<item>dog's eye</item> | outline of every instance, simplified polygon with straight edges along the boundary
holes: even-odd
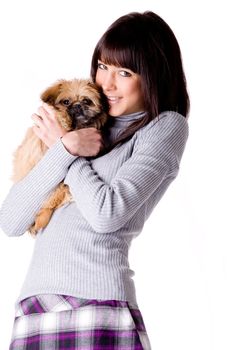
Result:
[[[86,98],[84,98],[82,102],[83,103],[86,105],[90,105],[92,102],[90,99]]]
[[[61,101],[63,105],[68,106],[69,106],[70,102],[70,100],[69,99],[65,99]]]

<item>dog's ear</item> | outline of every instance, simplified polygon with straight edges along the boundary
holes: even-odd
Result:
[[[49,104],[54,106],[55,104],[56,99],[59,94],[61,90],[63,85],[63,81],[59,81],[48,88],[43,92],[42,93],[40,97],[42,101]]]
[[[94,86],[95,89],[99,89],[98,88],[95,82],[90,78],[91,79],[86,79],[87,85],[88,85],[93,88]]]

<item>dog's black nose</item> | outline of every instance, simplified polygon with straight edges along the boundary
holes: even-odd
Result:
[[[68,107],[68,113],[69,113],[71,117],[76,117],[84,112],[82,110],[81,104],[75,104],[73,105]]]
[[[84,113],[83,109],[81,105],[81,104],[78,103],[68,107],[67,111],[70,116],[72,120],[72,124],[71,127],[73,130],[81,127],[81,126],[86,119]]]

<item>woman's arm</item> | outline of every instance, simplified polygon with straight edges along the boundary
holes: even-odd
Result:
[[[30,172],[27,176],[12,187],[0,210],[0,226],[7,235],[12,236],[18,236],[23,234],[31,225],[34,221],[35,216],[43,203],[54,189],[64,178],[70,165],[79,156],[92,156],[98,154],[102,147],[102,139],[98,130],[91,128],[68,132],[61,127],[57,120],[55,109],[47,104],[43,104],[38,110],[37,114],[33,114],[32,118],[35,123],[33,130],[38,137],[47,145],[49,149],[40,161]]]
[[[157,122],[152,122],[144,128],[140,130],[137,141],[134,147],[134,151],[131,157],[122,165],[110,184],[106,184],[91,167],[91,163],[84,158],[80,157],[72,164],[64,181],[69,187],[79,209],[88,222],[96,232],[105,233],[116,231],[126,223],[155,191],[162,194],[170,182],[176,177],[188,134],[188,126],[185,118],[175,113],[174,113],[162,118]],[[111,167],[111,164],[103,164],[103,166]]]
[[[77,157],[70,154],[65,148],[60,139],[45,153],[45,154],[38,164],[30,171],[27,176],[17,183],[13,185],[0,210],[0,226],[5,233],[10,236],[18,236],[23,234],[30,226],[34,221],[35,216],[44,201],[58,184],[63,180],[67,173],[69,166]]]

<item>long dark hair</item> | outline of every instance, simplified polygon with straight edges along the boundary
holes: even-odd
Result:
[[[188,116],[190,104],[186,84],[186,80],[183,68],[180,48],[174,33],[165,21],[155,13],[147,11],[143,13],[133,12],[123,16],[116,20],[107,30],[96,45],[92,58],[91,69],[91,77],[95,82],[98,61],[99,59],[107,64],[113,65],[130,69],[141,76],[142,91],[144,96],[145,117],[132,123],[120,136],[116,143],[122,142],[130,138],[138,129],[147,124],[156,117],[163,111],[177,111],[185,117]]]

